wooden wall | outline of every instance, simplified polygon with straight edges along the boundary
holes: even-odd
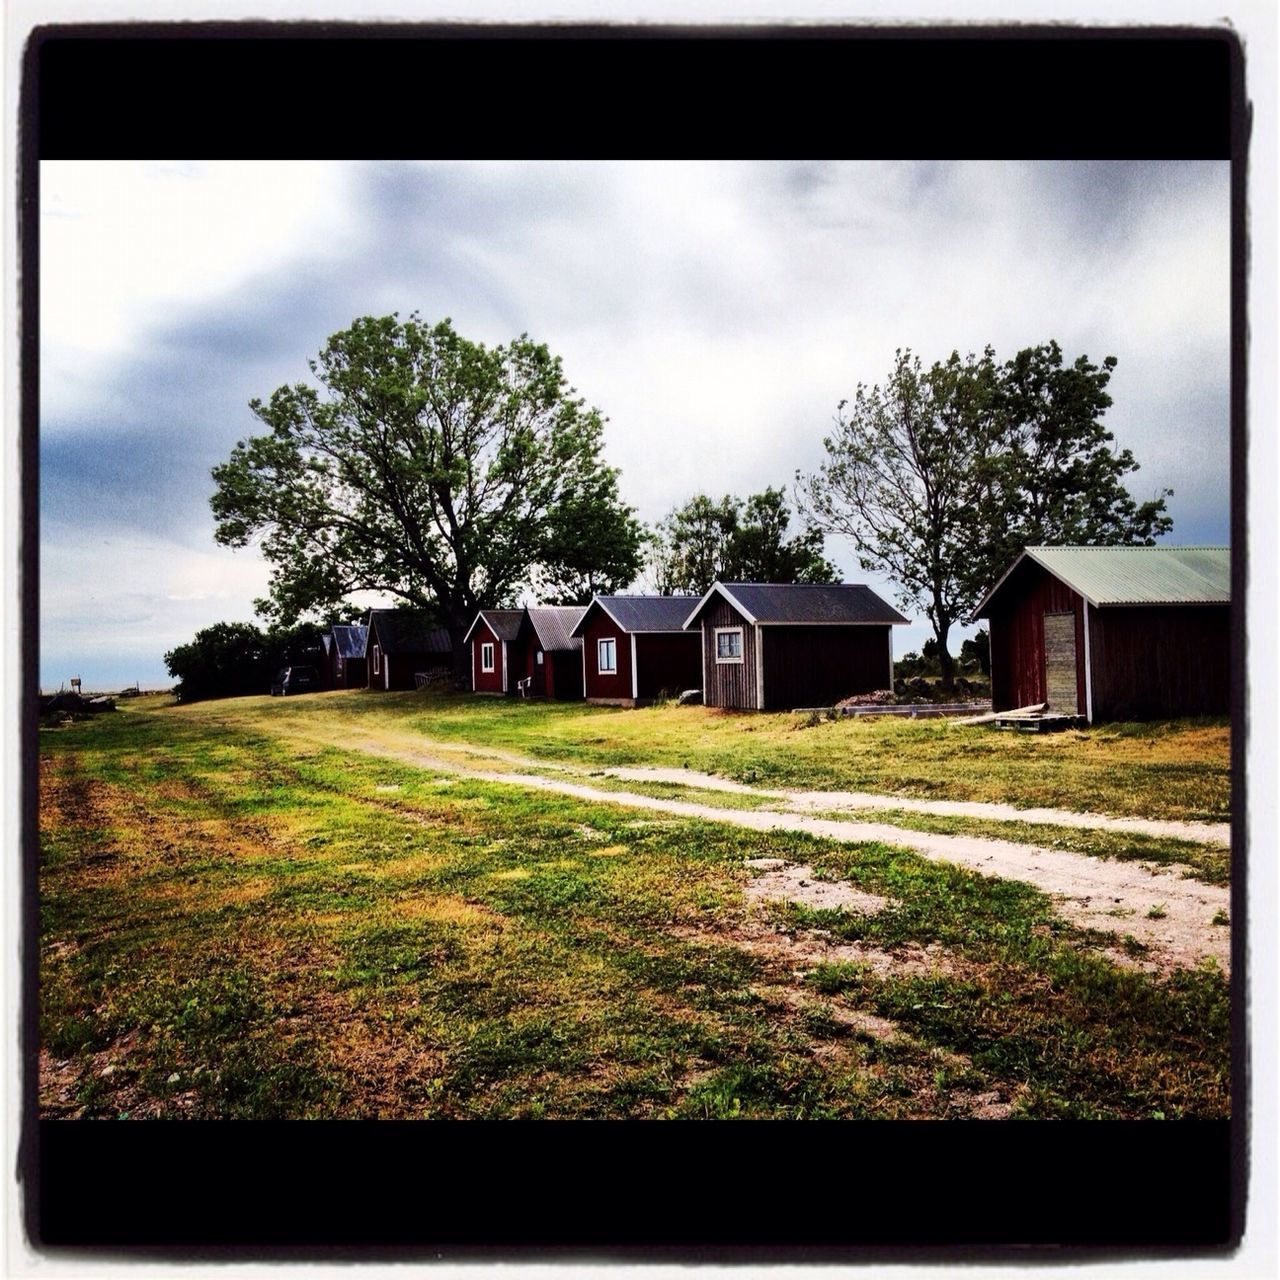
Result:
[[[1045,613],[1072,613],[1075,617],[1076,636],[1077,696],[1083,713],[1085,692],[1083,599],[1058,579],[1029,560],[1019,567],[1017,579],[1007,582],[988,621],[991,646],[993,709],[999,711],[1046,701],[1044,618]]]
[[[585,660],[585,697],[589,700],[631,703],[632,694],[630,634],[617,625],[603,610],[597,607],[584,630],[583,637]],[[609,637],[616,639],[617,674],[600,674],[597,669],[598,659],[597,640]]]
[[[1133,719],[1202,714],[1228,715],[1230,708],[1230,606],[1223,605],[1091,609],[1091,668],[1094,683],[1094,719]]]
[[[889,626],[856,625],[796,626],[765,626],[761,627],[764,674],[764,707],[768,710],[788,709],[799,706],[827,706],[853,694],[891,687]]]
[[[637,692],[640,699],[654,699],[665,693],[673,697],[685,690],[701,688],[702,682],[701,640],[699,632],[691,631],[682,633],[639,633],[635,635],[638,675]]]
[[[707,605],[700,616],[703,658],[705,662],[706,682],[704,689],[704,705],[751,710],[757,709],[756,662],[756,639],[754,626],[748,622],[722,597],[717,595]],[[743,630],[743,663],[716,663],[715,627],[741,626]]]
[[[503,689],[502,682],[502,644],[483,620],[472,636],[471,645],[472,677],[473,689],[478,692],[501,693]],[[492,643],[494,647],[494,670],[489,672],[482,671],[482,644]]]

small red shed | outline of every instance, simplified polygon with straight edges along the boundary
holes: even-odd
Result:
[[[584,611],[582,606],[530,606],[525,609],[520,635],[527,694],[561,700],[575,700],[583,697],[583,682],[582,641],[573,630]]]
[[[516,683],[523,674],[524,662],[523,653],[516,652],[525,613],[524,609],[490,609],[479,611],[463,641],[471,647],[472,688],[476,693],[515,693]]]
[[[690,612],[685,624],[700,640],[704,705],[746,710],[773,710],[830,705],[850,695],[893,687],[891,628],[909,621],[863,584],[761,584],[716,582]]]
[[[1230,555],[1228,547],[1148,547],[1029,546],[986,595],[973,616],[989,620],[993,708],[998,711],[1047,701],[1055,711],[1084,716],[1090,721],[1227,713],[1230,706]]]
[[[364,688],[367,684],[365,651],[367,642],[368,628],[363,625],[334,625],[323,638],[326,658],[327,674],[326,686],[330,688]]]
[[[596,596],[583,613],[571,633],[582,641],[583,689],[587,702],[628,706],[701,687],[701,656],[697,637],[684,630],[684,621],[696,601],[694,597]]]

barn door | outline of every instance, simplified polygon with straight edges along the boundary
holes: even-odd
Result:
[[[1046,700],[1053,711],[1073,715],[1079,713],[1076,656],[1075,613],[1062,613],[1045,613],[1044,618],[1045,685]]]

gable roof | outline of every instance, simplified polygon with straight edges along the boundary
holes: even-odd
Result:
[[[1230,547],[1086,546],[1029,546],[984,597],[972,617],[987,617],[991,601],[1025,560],[1037,563],[1095,606],[1230,604]]]
[[[372,641],[375,626],[383,652],[387,654],[404,653],[422,653],[451,654],[452,644],[448,630],[437,625],[429,614],[412,610],[370,609],[366,645]]]
[[[725,583],[715,582],[688,615],[684,625],[689,628],[715,595],[723,597],[751,623],[765,625],[793,624],[906,625],[909,621],[868,587],[862,584],[793,584]]]
[[[695,597],[687,596],[596,595],[583,612],[572,632],[574,636],[581,636],[588,616],[593,608],[598,607],[624,631],[640,633],[657,632],[677,632],[683,630],[690,606],[697,601]]]
[[[582,640],[574,636],[574,628],[584,612],[583,606],[531,606],[524,610],[543,650],[549,652],[581,650]]]
[[[325,636],[326,648],[332,639],[339,655],[344,658],[362,658],[365,653],[368,629],[365,625],[333,625],[330,635]]]
[[[482,620],[498,640],[510,643],[516,639],[525,611],[521,609],[481,609],[464,637],[464,643],[469,643],[476,628]]]

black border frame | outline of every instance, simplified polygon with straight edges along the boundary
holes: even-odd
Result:
[[[23,1121],[20,1155],[27,1234],[34,1247],[83,1257],[628,1259],[738,1262],[1060,1257],[1168,1256],[1229,1250],[1244,1233],[1248,1099],[1243,990],[1245,981],[1246,504],[1246,156],[1249,127],[1242,45],[1228,28],[535,25],[531,24],[146,23],[37,27],[24,50],[20,140],[22,605]],[[650,100],[658,85],[680,130],[674,145],[645,113],[609,133],[608,155],[854,155],[858,158],[1230,158],[1232,198],[1233,847],[1233,1120],[1225,1122],[970,1125],[965,1122],[708,1126],[557,1122],[555,1126],[355,1123],[82,1125],[37,1119],[37,1015],[38,365],[39,159],[68,156],[271,155],[470,156],[541,158],[592,155],[591,129],[610,105]],[[522,95],[538,109],[507,113],[508,135],[494,140],[458,118],[423,142],[424,84],[431,102],[468,101],[478,72],[498,69],[513,102]],[[765,1232],[750,1210],[755,1196],[793,1187],[807,1202],[802,1232]],[[495,1167],[514,1171],[502,1226],[485,1218],[472,1188],[492,1185]],[[919,1169],[961,1170],[949,1198],[920,1203]],[[906,74],[947,109],[920,117],[902,91]],[[817,1187],[837,1136],[850,1146],[840,1182]],[[339,74],[344,116],[322,134],[307,129],[330,105]],[[807,96],[783,105],[759,86],[786,84],[785,65]],[[733,1176],[747,1161],[773,1173],[747,1182]],[[286,1180],[300,1193],[292,1211],[277,1195]],[[424,1221],[423,1200],[444,1196],[445,1208]],[[549,1154],[578,1177],[546,1175]],[[641,1168],[664,1167],[661,1186]],[[738,87],[727,108],[719,84]],[[717,80],[696,74],[717,62]]]

